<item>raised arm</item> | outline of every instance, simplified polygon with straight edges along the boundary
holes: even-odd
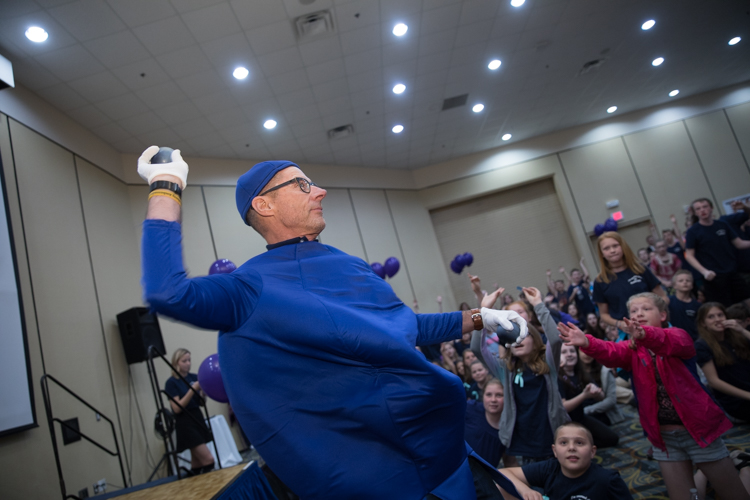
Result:
[[[585,353],[594,358],[606,366],[611,368],[616,367],[623,368],[627,370],[631,370],[632,362],[632,352],[629,348],[627,342],[614,343],[609,341],[604,341],[594,338],[593,336],[584,334],[580,329],[571,323],[567,325],[560,323],[558,327],[562,341],[569,345],[573,345],[578,347]]]
[[[682,239],[682,234],[679,228],[676,218],[674,214],[670,215],[670,220],[672,223],[672,228],[674,232],[676,238],[682,248],[684,249],[684,243]]]
[[[583,276],[582,281],[589,281],[590,279],[590,275],[588,270],[585,265],[585,260],[582,256],[579,263]]]
[[[550,269],[549,268],[546,272],[546,279],[549,292],[556,295],[556,291],[555,287],[554,282],[551,275],[552,274]]]
[[[664,329],[647,325],[639,326],[627,319],[625,321],[627,325],[624,330],[641,345],[649,349],[658,355],[678,357],[684,359],[688,359],[695,356],[696,352],[692,338],[684,330],[677,328],[670,328]]]
[[[560,267],[559,270],[560,273],[565,277],[566,281],[566,287],[569,287],[571,283],[571,279],[569,275],[564,267]]]

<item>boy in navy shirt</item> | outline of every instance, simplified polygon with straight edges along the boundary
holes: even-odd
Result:
[[[741,240],[728,223],[712,218],[713,204],[709,199],[697,199],[692,204],[693,211],[698,220],[688,230],[686,234],[686,243],[685,258],[694,268],[702,274],[705,280],[704,289],[707,300],[719,302],[727,307],[750,296],[747,285],[738,273],[736,249],[750,249],[750,241]]]
[[[513,482],[522,498],[529,500],[542,500],[542,495],[530,487],[542,488],[545,496],[552,500],[583,500],[606,499],[611,500],[632,499],[630,492],[617,471],[609,470],[591,462],[596,452],[591,432],[579,423],[569,422],[558,427],[555,433],[555,440],[552,447],[555,458],[525,465],[519,468],[507,468],[503,470],[508,478]],[[505,494],[507,498],[514,498]]]
[[[695,320],[697,312],[701,305],[691,294],[693,286],[693,277],[690,271],[683,269],[676,272],[673,278],[673,283],[675,291],[674,295],[669,297],[669,319],[672,326],[680,328],[686,331],[695,342],[698,338],[698,333]]]

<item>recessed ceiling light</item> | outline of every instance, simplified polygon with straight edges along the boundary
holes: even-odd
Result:
[[[494,59],[488,64],[488,68],[492,70],[494,70],[498,69],[501,65],[502,64],[500,60],[496,59]]]
[[[735,45],[741,41],[741,37],[734,37],[727,43],[730,45]]]
[[[664,58],[662,57],[658,57],[652,61],[652,65],[655,66],[659,66],[664,62]]]
[[[670,91],[669,94],[670,97],[673,97],[679,94],[681,92],[677,89]]]
[[[44,42],[48,37],[48,33],[43,29],[39,27],[34,26],[27,29],[25,33],[26,37],[30,40],[34,42],[39,43]]]
[[[479,103],[475,105],[474,105],[472,109],[473,112],[477,113],[481,112],[484,108],[484,105],[480,103]]]
[[[249,71],[246,68],[242,67],[238,67],[234,70],[233,75],[234,77],[239,80],[244,79],[249,75]]]
[[[392,132],[397,134],[402,132],[404,129],[405,128],[401,125],[397,125],[392,128]]]
[[[268,119],[263,125],[265,128],[270,130],[276,127],[277,126],[277,122],[274,120],[272,119]]]
[[[514,7],[518,7],[522,6],[525,2],[525,0],[511,0],[511,5]]]
[[[406,88],[404,84],[402,84],[398,83],[400,84],[395,85],[392,90],[395,94],[400,94],[404,92]]]
[[[395,36],[403,36],[408,30],[408,26],[402,23],[401,23],[394,25],[393,31],[392,31]]]
[[[652,28],[655,24],[655,21],[653,20],[649,20],[645,22],[641,25],[642,30],[648,30]]]
[[[508,141],[513,136],[509,133],[507,133],[503,135],[502,138],[503,141]]]
[[[607,113],[613,113],[618,109],[617,106],[612,106],[607,109]]]

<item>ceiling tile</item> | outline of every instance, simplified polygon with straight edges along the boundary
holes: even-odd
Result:
[[[310,66],[332,60],[341,58],[342,54],[341,45],[338,37],[327,37],[318,40],[300,44],[299,48],[302,59],[306,66]]]
[[[241,28],[229,4],[225,3],[218,3],[218,4],[198,10],[191,11],[182,15],[182,19],[185,24],[198,42],[204,42],[223,37],[241,31]]]
[[[230,67],[243,66],[252,71],[255,60],[248,41],[243,33],[237,33],[232,35],[201,44],[203,51],[212,63],[217,67]]]
[[[197,74],[181,78],[175,81],[190,99],[196,99],[206,95],[218,92],[226,88],[225,86],[215,71],[211,70]]]
[[[165,124],[154,112],[150,111],[136,115],[119,120],[117,122],[122,128],[134,136],[149,133],[164,128]]]
[[[205,115],[210,115],[222,111],[239,108],[238,104],[231,94],[225,91],[221,91],[206,95],[205,94],[191,100],[197,108]]]
[[[498,12],[498,2],[495,0],[473,0],[470,2],[464,2],[462,6],[462,10],[460,18],[460,24],[463,25],[472,24],[481,21],[494,18]]]
[[[102,64],[108,68],[113,68],[149,58],[150,54],[130,31],[121,31],[121,32],[86,42],[83,44]]]
[[[196,151],[200,152],[212,148],[220,146],[227,147],[225,141],[217,132],[213,131],[211,132],[205,133],[194,136],[188,139],[186,139]]]
[[[341,79],[324,83],[313,86],[312,90],[318,102],[326,101],[344,96],[348,97],[349,88],[346,77]]]
[[[35,55],[52,52],[63,48],[73,46],[78,42],[46,11],[35,11],[35,12],[16,17],[7,17],[0,16],[0,32],[2,36],[13,43],[17,50],[21,50],[26,55]],[[31,26],[39,26],[44,28],[50,36],[45,42],[39,43],[32,42],[25,37],[25,31]]]
[[[438,8],[430,9],[422,13],[420,31],[421,35],[428,35],[444,31],[458,26],[462,8],[462,3],[454,3]]]
[[[102,72],[106,69],[85,49],[78,44],[68,47],[44,54],[37,55],[35,59],[63,81],[68,81]]]
[[[338,30],[340,33],[358,29],[371,24],[379,24],[380,20],[380,11],[379,4],[370,0],[362,0],[343,4],[335,7],[336,19]]]
[[[306,67],[306,69],[308,80],[311,85],[314,85],[337,79],[346,76],[346,72],[343,59],[336,59],[323,63]]]
[[[187,96],[182,91],[174,82],[170,81],[135,91],[136,95],[149,107],[153,109],[159,109],[186,100]]]
[[[307,106],[285,111],[284,115],[289,124],[301,123],[320,118],[320,113],[317,104]]]
[[[374,68],[380,68],[382,65],[382,53],[381,49],[374,49],[370,51],[358,54],[347,56],[344,58],[347,75],[354,75],[360,73],[369,71]]]
[[[172,4],[177,11],[184,14],[185,13],[210,6],[216,4],[224,2],[226,0],[171,0]]]
[[[146,133],[136,135],[136,137],[143,145],[159,145],[165,147],[171,147],[181,140],[179,136],[170,128],[163,128],[158,130],[150,131]]]
[[[311,90],[307,87],[279,96],[278,100],[281,108],[284,112],[302,107],[305,107],[315,103],[315,98]]]
[[[201,116],[200,111],[189,101],[182,102],[166,106],[155,111],[158,116],[168,124],[172,126],[195,119]]]
[[[246,31],[245,35],[250,44],[255,55],[260,55],[278,51],[296,45],[297,41],[292,25],[287,19],[280,22],[269,25],[262,26]]]
[[[156,59],[167,74],[172,78],[176,79],[202,72],[211,69],[213,66],[198,44],[169,53],[157,56]]]
[[[340,34],[341,46],[344,55],[349,55],[356,54],[374,49],[382,45],[381,34],[381,30],[379,25],[370,25],[359,29]]]
[[[0,5],[0,17],[5,18],[9,18],[19,16],[30,13],[35,12],[40,10],[40,7],[35,2],[31,2],[27,0],[4,0]]]
[[[246,117],[240,108],[235,107],[227,110],[215,112],[207,115],[208,121],[218,130],[234,127],[238,127],[245,123],[247,119]]]
[[[124,22],[131,28],[155,22],[176,15],[176,12],[171,5],[169,0],[108,0],[106,1],[119,17]]]
[[[325,114],[321,113],[324,127],[327,130],[352,123],[353,121],[353,116],[351,111],[343,111],[333,114]]]
[[[468,25],[463,25],[458,29],[454,46],[456,47],[473,46],[479,42],[487,42],[489,39],[493,23],[493,19],[487,19]]]
[[[12,61],[16,84],[20,84],[33,91],[37,89],[46,87],[60,83],[62,81],[54,75],[35,60],[29,58],[18,61]]]
[[[331,0],[316,0],[312,2],[308,1],[301,2],[298,0],[282,0],[286,11],[289,17],[294,18],[318,11],[331,9],[333,5]]]
[[[161,67],[155,59],[147,59],[128,65],[119,67],[112,70],[112,73],[116,76],[129,88],[133,90],[141,89],[166,82],[170,80],[169,76]]]
[[[143,102],[138,99],[134,94],[125,94],[124,95],[109,99],[96,103],[96,106],[108,116],[114,120],[118,120],[146,112],[148,109]]]
[[[90,104],[68,111],[67,114],[69,116],[77,122],[87,128],[92,129],[96,127],[112,121],[112,120],[92,104]]]
[[[121,127],[115,123],[110,123],[94,128],[92,132],[107,142],[111,143],[125,140],[131,138],[130,134]]]
[[[421,12],[422,0],[381,0],[381,14],[383,22],[389,22],[390,19],[397,23],[397,18],[410,14]]]
[[[172,126],[176,133],[184,140],[190,142],[190,139],[202,135],[210,134],[216,132],[212,124],[205,118],[201,116],[201,117],[181,123]]]
[[[89,102],[68,85],[64,83],[61,83],[53,86],[38,90],[37,94],[51,104],[63,111],[66,111],[86,105]]]
[[[408,61],[414,62],[418,55],[418,44],[414,43],[402,45],[400,44],[393,43],[389,44],[385,44],[382,48],[383,65],[390,65],[402,63]]]
[[[290,72],[294,70],[303,68],[304,66],[297,47],[292,47],[287,49],[264,55],[258,57],[258,62],[266,77],[270,77]]]
[[[54,18],[67,29],[67,31],[80,41],[85,41],[114,34],[127,28],[126,26],[104,0],[79,0],[53,8],[49,11]]]
[[[159,55],[175,51],[195,44],[195,40],[187,28],[179,17],[170,17],[145,25],[134,28],[133,31],[138,38],[153,55]]]
[[[382,70],[376,69],[371,71],[350,76],[347,79],[349,85],[349,89],[352,93],[375,88],[382,89],[385,84]]]
[[[246,0],[230,0],[230,3],[243,29],[251,29],[268,25],[283,21],[287,19],[287,15],[282,2],[275,0],[255,0],[251,3]]]
[[[421,36],[420,38],[418,55],[421,57],[437,53],[443,53],[452,49],[456,35],[457,29],[448,29],[440,32]]]
[[[82,96],[85,96],[88,101],[95,102],[125,94],[129,91],[127,87],[120,82],[111,72],[107,71],[69,82],[69,85]]]
[[[306,70],[302,69],[300,69],[284,74],[268,78],[268,83],[272,88],[276,96],[278,96],[309,87]]]

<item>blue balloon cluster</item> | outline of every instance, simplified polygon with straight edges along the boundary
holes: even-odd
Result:
[[[227,259],[219,259],[212,264],[209,269],[209,275],[228,273],[230,273],[237,269],[236,265],[231,261]]]
[[[618,223],[613,218],[609,218],[602,224],[597,224],[594,229],[594,231],[597,237],[605,232],[616,231],[618,230]]]
[[[461,273],[465,267],[469,267],[473,262],[473,255],[467,252],[463,254],[456,255],[450,265],[451,270],[457,274],[461,274]]]
[[[371,264],[371,267],[374,273],[383,279],[387,278],[385,277],[391,278],[399,271],[400,267],[400,263],[396,257],[390,257],[382,264],[376,262]]]

